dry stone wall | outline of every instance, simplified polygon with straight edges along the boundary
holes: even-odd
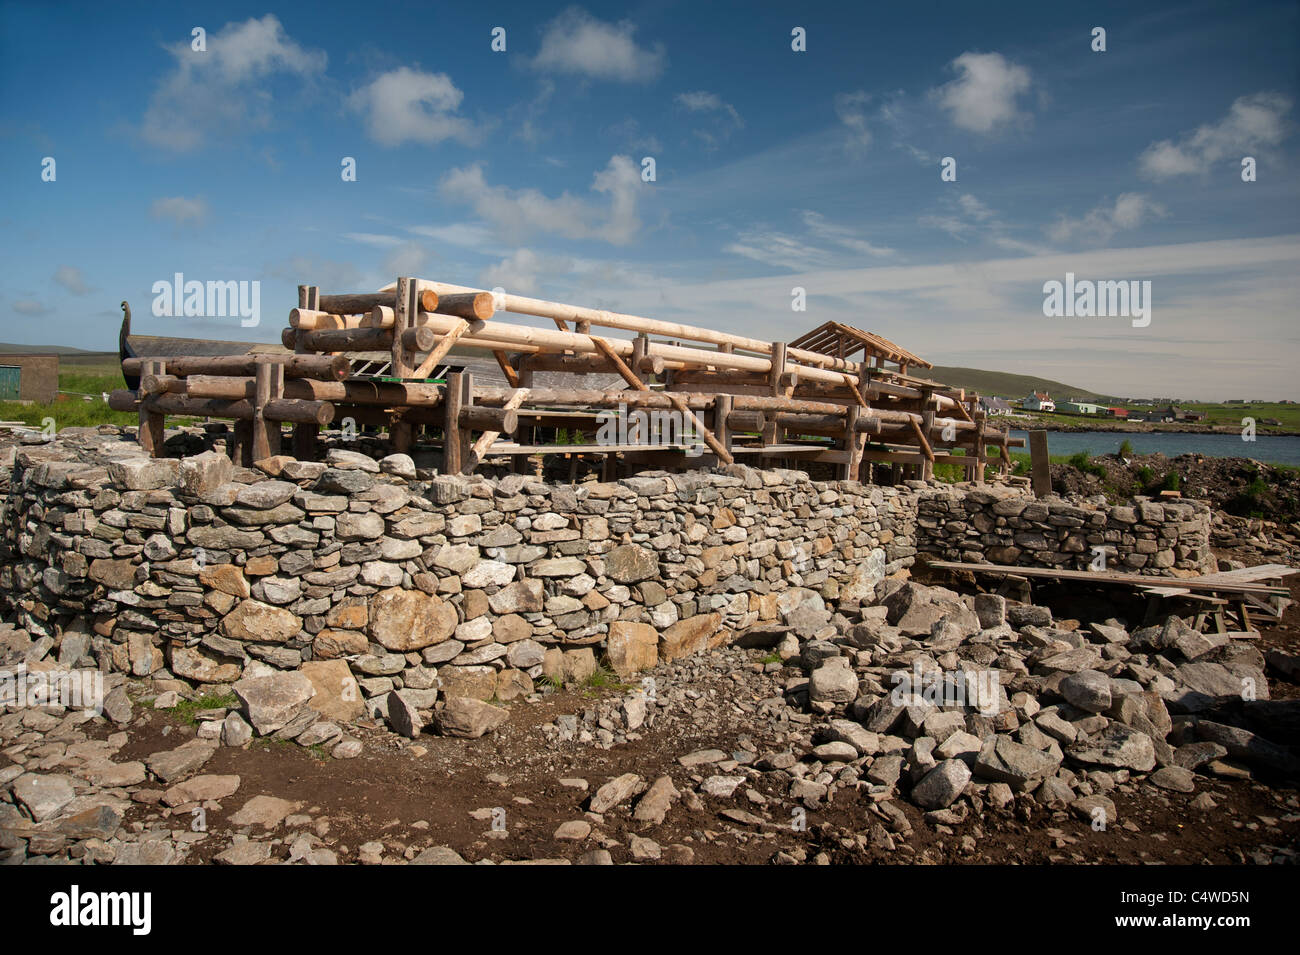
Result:
[[[393,688],[420,709],[439,695],[508,700],[528,694],[541,676],[582,679],[603,654],[624,674],[729,641],[737,631],[781,616],[783,594],[816,592],[829,602],[870,601],[880,578],[912,563],[915,490],[810,481],[803,472],[733,468],[723,472],[646,475],[606,484],[554,485],[515,475],[496,480],[439,477],[420,481],[410,459],[400,455],[380,460],[336,450],[325,464],[273,458],[259,470],[241,469],[213,451],[183,459],[147,459],[118,437],[72,448],[57,442],[18,451],[4,507],[0,592],[22,625],[67,665],[94,665],[148,677],[164,671],[204,684],[228,684],[270,668],[303,670],[319,693],[339,698],[340,717],[348,715],[347,675],[354,674],[365,698],[381,702]]]
[[[395,688],[416,711],[443,697],[510,700],[529,695],[540,677],[581,681],[603,656],[622,675],[732,641],[736,633],[765,622],[785,620],[810,593],[839,608],[875,600],[879,581],[912,563],[918,551],[953,559],[1087,567],[1094,543],[1114,548],[1111,565],[1156,573],[1203,568],[1209,558],[1207,509],[1191,502],[1114,507],[1029,498],[1012,490],[815,482],[802,472],[738,467],[677,475],[646,474],[612,483],[550,484],[514,474],[499,479],[436,477],[400,454],[381,459],[336,449],[323,464],[277,457],[245,470],[215,451],[180,459],[150,459],[112,429],[72,434],[16,453],[0,518],[0,597],[5,614],[39,640],[29,658],[219,685],[299,668],[312,685],[296,688],[340,719],[383,708]],[[279,700],[269,700],[264,730],[274,727]]]
[[[1079,501],[1051,497],[1039,500],[1015,491],[996,488],[973,488],[962,491],[932,487],[919,496],[917,520],[918,550],[941,559],[1086,570],[1104,553],[1106,570],[1167,576],[1176,571],[1207,573],[1217,569],[1209,544],[1212,511],[1204,502],[1188,500],[1160,502],[1141,499],[1134,505],[1110,505],[1102,498]]]

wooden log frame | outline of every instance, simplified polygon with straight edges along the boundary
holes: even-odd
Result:
[[[338,382],[306,379],[292,379],[284,381],[284,397],[309,400],[320,400],[381,406],[437,407],[444,401],[445,385],[417,382],[385,382],[356,379]],[[147,376],[141,378],[141,393],[146,394],[186,394],[191,397],[233,400],[252,396],[253,379],[221,376],[192,376],[184,379],[167,375]]]
[[[599,326],[725,346],[762,355],[770,355],[773,343],[706,328],[524,297],[506,293],[497,304],[501,310],[555,320],[558,330],[568,331],[566,322],[573,322],[579,334],[585,330],[581,326]],[[790,358],[818,368],[844,370],[857,374],[859,364],[812,351],[793,349],[789,353]],[[422,279],[417,281],[422,289],[430,289],[442,294],[477,292],[483,290]]]
[[[343,356],[328,356],[305,354],[252,353],[248,355],[222,356],[175,356],[166,359],[166,374],[182,378],[192,375],[227,375],[252,377],[258,365],[264,363],[278,363],[283,365],[285,379],[309,378],[327,381],[341,381],[351,373],[351,361]],[[149,358],[127,358],[122,363],[124,374],[131,377],[145,375],[144,364]]]
[[[665,393],[675,409],[686,419],[690,420],[697,432],[714,453],[726,464],[734,464],[734,459],[728,448],[723,445],[694,413],[683,399],[671,392]],[[651,391],[624,362],[611,344],[604,339],[596,336],[586,336],[618,370],[628,384],[638,391],[645,392]]]
[[[139,411],[141,407],[158,414],[174,416],[225,418],[251,422],[256,414],[255,401],[250,399],[229,400],[192,398],[182,394],[166,394],[139,399],[134,391],[119,389],[110,393],[108,405],[111,409],[119,411]],[[268,400],[263,407],[263,416],[266,420],[293,423],[305,423],[323,426],[334,420],[335,407],[332,402],[282,398]]]

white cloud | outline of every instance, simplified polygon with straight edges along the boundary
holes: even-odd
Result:
[[[1100,206],[1090,211],[1080,219],[1071,219],[1063,215],[1045,231],[1054,242],[1062,243],[1077,240],[1092,244],[1105,244],[1119,231],[1137,228],[1146,221],[1166,215],[1165,209],[1142,194],[1134,193],[1123,193],[1112,204]]]
[[[150,216],[156,219],[169,219],[179,226],[189,223],[200,224],[205,221],[208,213],[208,204],[201,198],[170,197],[155,200],[150,207]]]
[[[894,250],[874,245],[862,238],[849,228],[829,222],[819,213],[807,210],[801,212],[800,218],[805,228],[805,235],[793,235],[773,229],[759,228],[737,231],[736,240],[724,246],[723,251],[779,268],[791,270],[822,268],[842,260],[843,253],[831,247],[836,246],[856,254],[880,257],[892,255]]]
[[[34,300],[19,300],[12,303],[12,310],[20,314],[31,316],[39,316],[49,313],[50,309],[44,304]]]
[[[478,277],[483,287],[490,288],[502,287],[512,294],[530,294],[536,291],[539,277],[545,269],[549,272],[554,270],[545,264],[543,257],[527,248],[518,248],[507,257],[498,263],[483,270]]]
[[[228,137],[242,125],[265,126],[270,122],[271,93],[260,85],[277,74],[309,79],[324,69],[327,60],[325,52],[304,49],[286,35],[282,25],[273,14],[239,23],[229,23],[217,32],[208,35],[206,52],[193,51],[188,40],[166,47],[176,61],[175,68],[164,78],[151,97],[139,132],[149,144],[178,153],[198,148],[212,133]]]
[[[487,184],[481,163],[454,169],[443,178],[440,187],[443,195],[450,199],[470,204],[479,216],[496,227],[498,231],[513,242],[531,233],[548,233],[575,239],[593,238],[616,244],[625,244],[634,238],[642,225],[637,213],[638,194],[642,184],[639,167],[627,156],[616,155],[593,177],[592,190],[608,198],[605,205],[565,193],[553,199],[534,189],[513,190]]]
[[[445,73],[428,73],[403,66],[378,76],[369,84],[355,91],[347,101],[351,109],[365,114],[367,131],[371,138],[385,146],[397,146],[408,141],[433,145],[448,139],[470,144],[480,141],[482,133],[470,120],[456,115],[464,96]]]
[[[634,37],[636,26],[628,20],[615,23],[598,20],[579,7],[570,7],[548,24],[544,32],[539,52],[532,62],[537,69],[550,72],[574,74],[595,79],[629,82],[647,82],[656,78],[662,73],[666,57],[662,44],[655,44],[653,48],[638,46]]]
[[[960,128],[982,134],[990,134],[1005,126],[1025,120],[1028,116],[1019,110],[1017,99],[1031,87],[1031,78],[1028,69],[1011,62],[999,53],[977,53],[967,51],[953,60],[949,67],[959,75],[953,80],[932,92],[943,109],[948,110],[952,123]]]
[[[394,236],[368,233],[355,233],[351,232],[342,234],[344,238],[374,247],[383,248],[391,248],[401,244],[402,240]]]
[[[825,250],[800,238],[774,230],[743,230],[737,233],[737,240],[724,246],[723,251],[742,256],[774,267],[791,270],[809,269],[824,265],[827,257]]]
[[[73,294],[83,296],[93,290],[86,283],[80,270],[72,266],[60,265],[54,274],[53,280]]]
[[[864,90],[835,94],[834,108],[838,118],[848,131],[848,145],[851,151],[863,152],[872,142],[872,135],[868,125],[867,106],[871,98]]]
[[[954,200],[946,199],[941,202],[946,212],[939,214],[927,214],[918,219],[919,225],[938,229],[963,243],[970,237],[977,237],[1005,250],[1039,256],[1049,251],[1038,245],[1015,238],[1008,234],[1012,227],[1000,218],[996,210],[971,194],[962,194]]]
[[[1238,163],[1243,156],[1270,152],[1290,133],[1286,117],[1293,103],[1287,96],[1273,92],[1262,92],[1238,98],[1220,121],[1203,125],[1177,142],[1163,140],[1152,144],[1138,157],[1142,172],[1153,179],[1167,179],[1182,175],[1203,174],[1215,163],[1229,159]]]
[[[716,148],[733,133],[744,127],[744,122],[736,109],[729,103],[724,102],[717,94],[705,91],[679,93],[675,99],[680,106],[693,113],[722,114],[716,117],[710,117],[710,125],[706,128],[697,128],[692,132],[710,149]]]
[[[875,245],[859,237],[849,228],[828,222],[820,213],[805,210],[802,214],[802,218],[811,235],[815,237],[830,241],[856,252],[877,257],[883,257],[895,254],[893,249]]]
[[[629,152],[654,155],[663,152],[662,143],[657,136],[648,132],[643,132],[639,123],[635,118],[628,117],[610,127],[604,132],[617,140],[621,146]]]
[[[389,255],[385,259],[382,267],[385,274],[399,276],[414,276],[420,272],[431,257],[427,250],[414,241],[401,243],[393,248]]]

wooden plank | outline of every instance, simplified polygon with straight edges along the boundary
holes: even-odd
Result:
[[[1010,575],[1045,578],[1134,587],[1141,589],[1151,586],[1153,577],[1115,572],[1100,572],[1020,566],[937,561],[926,565],[932,568],[998,575]],[[1185,578],[1178,581],[1178,586],[1193,591],[1207,591],[1213,593],[1284,595],[1289,593],[1286,588],[1247,583],[1227,582],[1212,582],[1201,584],[1198,578]]]

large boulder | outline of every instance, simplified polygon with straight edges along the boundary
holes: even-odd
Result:
[[[316,692],[311,680],[301,671],[274,671],[266,668],[255,675],[246,675],[231,686],[241,705],[241,713],[260,735],[266,735],[282,728],[295,718]]]
[[[415,651],[450,638],[455,631],[458,621],[455,607],[435,595],[394,587],[378,592],[370,599],[369,628],[370,636],[387,649],[402,653]]]
[[[658,652],[660,659],[666,662],[690,655],[715,645],[712,640],[721,630],[722,614],[715,613],[699,614],[677,622],[663,631],[659,638]]]
[[[342,722],[347,722],[361,717],[365,711],[358,684],[346,661],[337,659],[304,662],[301,667],[301,672],[311,683],[315,691],[307,703],[310,707],[327,719]]]
[[[225,636],[237,640],[266,643],[284,643],[299,633],[302,628],[301,618],[286,609],[273,606],[251,598],[244,600],[222,619],[221,630]]]
[[[659,571],[658,558],[654,552],[634,544],[626,544],[615,548],[605,555],[606,575],[618,583],[625,584],[636,583],[657,576]]]
[[[620,676],[627,676],[643,670],[652,668],[658,664],[658,646],[659,638],[654,628],[647,624],[624,621],[615,621],[610,624],[607,646],[607,651],[612,669]]]
[[[440,733],[445,736],[464,738],[478,738],[496,729],[509,719],[509,711],[482,701],[466,697],[449,697],[443,705],[435,711],[435,722]]]

